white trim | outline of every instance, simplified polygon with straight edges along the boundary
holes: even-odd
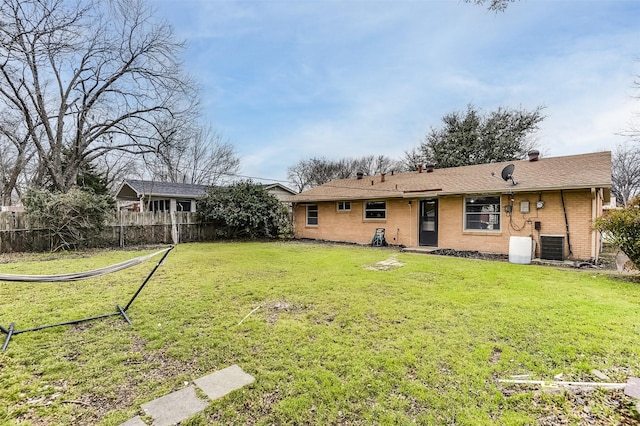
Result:
[[[369,200],[364,202],[363,209],[363,221],[387,221],[387,200]],[[367,218],[367,211],[377,212],[384,211],[384,217]],[[384,209],[368,209],[366,205],[370,203],[384,203]]]
[[[502,231],[503,222],[502,217],[502,196],[488,195],[480,195],[476,196],[465,196],[462,198],[463,204],[463,210],[462,208],[463,216],[463,232],[471,232],[494,233],[498,233]],[[492,222],[491,217],[498,214],[498,229],[488,228],[485,229],[467,228],[467,200],[472,198],[498,198],[499,202],[498,211],[474,212],[469,213],[472,214],[489,215],[489,219],[487,222],[488,226],[495,226],[490,222]],[[496,205],[492,203],[491,205]]]
[[[310,204],[306,206],[305,211],[305,226],[308,227],[317,227],[319,224],[319,208],[318,204]],[[316,212],[316,216],[315,218],[317,223],[313,224],[309,224],[309,208],[311,207],[315,207]]]

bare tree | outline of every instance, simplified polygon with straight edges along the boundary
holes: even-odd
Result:
[[[311,187],[310,182],[310,178],[309,161],[302,160],[294,165],[289,167],[287,171],[287,177],[290,182],[294,184],[294,189],[301,192]]]
[[[184,133],[173,135],[174,140],[162,146],[155,154],[155,160],[151,162],[151,173],[154,179],[174,182],[196,184],[215,185],[229,176],[235,174],[239,170],[240,160],[233,145],[229,141],[225,141],[221,134],[209,127],[197,129]]]
[[[139,167],[139,163],[134,156],[122,151],[112,151],[97,159],[94,164],[96,170],[104,179],[107,185],[111,191],[115,190],[117,185],[129,176],[135,176]]]
[[[414,171],[418,170],[419,165],[427,163],[428,159],[419,147],[414,147],[409,150],[405,150],[404,156],[398,163],[397,168],[398,166],[399,171]]]
[[[612,162],[612,191],[625,207],[632,198],[640,193],[640,147],[631,143],[627,143],[618,145],[613,153]]]
[[[351,176],[356,173],[360,172],[366,175],[376,175],[389,172],[392,170],[398,170],[398,162],[390,158],[383,155],[373,156],[375,155],[369,155],[355,160],[351,168]]]
[[[135,154],[155,152],[167,141],[159,134],[158,124],[169,121],[180,124],[175,118],[192,110],[195,87],[191,79],[183,73],[179,59],[183,44],[174,40],[172,29],[168,24],[156,22],[142,0],[114,0],[107,2],[60,0],[0,0],[0,111],[5,119],[0,124],[3,133],[8,133],[6,122],[17,123],[17,127],[13,129],[16,140],[26,140],[37,155],[41,179],[56,189],[65,190],[74,185],[82,167],[115,150]]]
[[[23,178],[27,168],[35,153],[28,142],[28,137],[9,131],[12,127],[6,125],[0,128],[0,205],[6,206],[12,205],[15,198],[19,198],[23,188],[20,181],[21,177]]]
[[[288,168],[288,178],[300,192],[310,188],[324,184],[333,180],[350,178],[356,176],[357,172],[366,175],[373,175],[387,172],[397,168],[397,162],[383,155],[377,156],[370,155],[358,158],[344,158],[337,160],[329,160],[323,157],[319,158],[315,157],[307,160],[302,160],[296,164]]]
[[[510,3],[512,3],[516,0],[463,0],[467,3],[473,3],[477,5],[487,5],[488,10],[498,12],[502,12],[506,10]]]

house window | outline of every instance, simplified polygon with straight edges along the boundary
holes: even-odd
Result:
[[[191,210],[191,200],[177,200],[176,204],[176,208],[178,212],[190,212]]]
[[[365,219],[386,219],[386,201],[370,201],[365,203]]]
[[[170,209],[170,200],[154,200],[149,203],[149,211],[156,212],[169,211]]]
[[[341,201],[337,202],[337,210],[340,212],[350,211],[351,210],[351,206],[350,201]]]
[[[500,216],[501,200],[499,196],[493,197],[465,197],[465,223],[464,230],[475,230],[500,231]]]
[[[317,226],[318,224],[318,206],[314,204],[315,205],[308,205],[307,208],[307,225],[310,226]]]

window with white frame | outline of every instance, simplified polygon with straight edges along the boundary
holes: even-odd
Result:
[[[312,205],[308,205],[306,211],[306,218],[307,218],[306,222],[308,226],[317,226],[318,224],[318,207],[317,203]]]
[[[176,208],[178,212],[190,212],[191,210],[191,200],[177,200],[176,203]]]
[[[156,212],[170,211],[170,200],[166,200],[162,199],[163,200],[154,200],[149,203],[149,211]]]
[[[365,203],[364,218],[367,219],[386,219],[386,201],[369,201]]]
[[[501,196],[486,196],[484,197],[465,197],[464,216],[465,216],[464,229],[469,230],[500,231]]]
[[[350,201],[340,201],[338,202],[337,203],[337,211],[339,212],[343,212],[350,211],[351,209],[351,205]]]

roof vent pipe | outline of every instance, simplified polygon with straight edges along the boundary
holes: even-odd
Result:
[[[530,150],[528,153],[528,158],[530,162],[533,162],[538,160],[539,158],[540,152],[537,150]]]
[[[423,166],[422,164],[418,164],[418,173],[422,173],[423,171]]]
[[[364,173],[362,172],[357,172],[357,174],[356,175],[358,180],[362,180],[363,179]]]
[[[381,182],[385,182],[385,173],[381,173]]]
[[[435,165],[432,163],[427,163],[426,165],[426,169],[427,173],[432,173],[434,171]]]

